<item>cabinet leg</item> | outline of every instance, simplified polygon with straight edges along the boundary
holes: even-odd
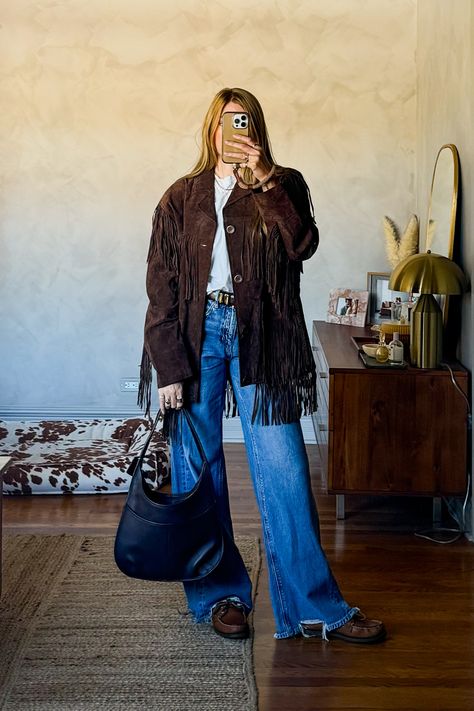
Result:
[[[433,523],[433,524],[437,524],[441,523],[441,509],[442,501],[441,497],[433,497],[432,509]]]
[[[345,499],[344,495],[336,495],[336,519],[341,520],[345,518]]]

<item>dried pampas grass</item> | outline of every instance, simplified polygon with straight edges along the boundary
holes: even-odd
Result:
[[[405,258],[417,253],[418,249],[419,233],[419,225],[417,216],[412,214],[402,235],[396,223],[390,217],[386,216],[383,219],[383,225],[386,243],[386,251],[388,260],[392,268]]]

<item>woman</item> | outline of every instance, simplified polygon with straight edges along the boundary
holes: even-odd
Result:
[[[145,344],[141,368],[140,403],[150,407],[152,365],[157,373],[160,406],[163,411],[188,407],[211,467],[221,520],[227,533],[226,550],[218,569],[199,582],[184,583],[189,606],[197,622],[210,620],[216,632],[231,639],[248,636],[247,616],[252,606],[250,579],[233,540],[222,440],[222,410],[240,413],[251,475],[261,514],[277,639],[301,634],[326,639],[337,638],[352,642],[379,642],[386,636],[382,622],[367,619],[343,600],[320,545],[318,518],[310,486],[309,469],[299,418],[316,410],[315,371],[299,295],[301,262],[314,254],[319,242],[308,187],[299,172],[275,165],[260,104],[254,96],[243,89],[221,89],[212,102],[203,123],[201,155],[192,172],[169,187],[155,211],[148,259],[147,288],[150,301],[145,322]],[[177,492],[189,490],[194,483],[189,472],[195,455],[189,432],[176,428],[171,437],[172,487]],[[222,117],[225,112],[247,112],[250,117],[250,137],[238,136],[222,145]]]

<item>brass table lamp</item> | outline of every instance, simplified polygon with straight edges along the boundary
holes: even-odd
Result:
[[[419,253],[402,260],[394,269],[389,280],[389,289],[396,291],[420,293],[420,295],[411,313],[410,338],[410,354],[412,365],[422,368],[434,368],[438,367],[442,358],[443,322],[441,309],[433,294],[452,295],[458,295],[463,293],[467,286],[467,280],[461,268],[454,262],[446,257],[429,252]]]

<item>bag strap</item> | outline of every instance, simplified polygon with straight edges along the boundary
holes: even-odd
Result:
[[[187,409],[183,408],[180,411],[185,418],[189,427],[202,460],[204,462],[208,464],[204,450],[189,413]],[[138,464],[141,469],[145,455],[154,433],[159,421],[164,420],[164,415],[160,409],[157,414],[147,439],[139,456]]]
[[[138,458],[138,463],[140,470],[142,465],[145,455],[154,433],[159,421],[163,420],[163,413],[159,410],[155,418],[154,422],[144,445],[140,454]]]

